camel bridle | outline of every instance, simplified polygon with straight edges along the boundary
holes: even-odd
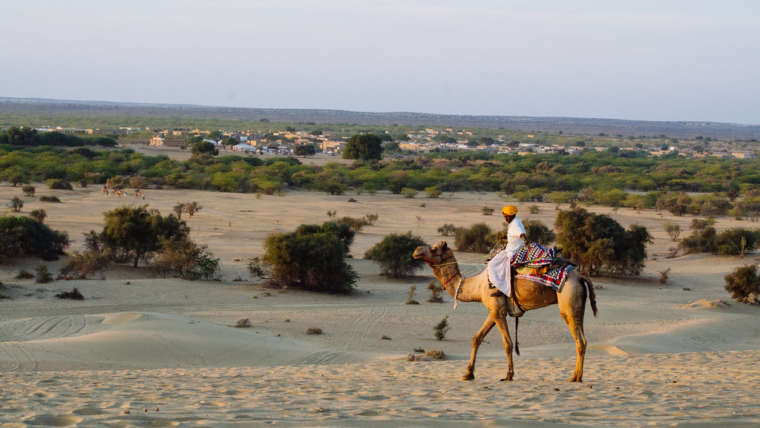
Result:
[[[460,277],[454,293],[454,302],[453,309],[455,310],[458,305],[458,295],[464,278],[458,268],[455,272],[444,281],[442,283],[444,288],[446,288],[450,281],[456,277],[456,275]],[[439,268],[445,266],[453,265],[457,265],[457,261],[447,261],[454,258],[453,254],[449,258],[441,260],[441,263],[437,264],[431,264],[431,268]]]

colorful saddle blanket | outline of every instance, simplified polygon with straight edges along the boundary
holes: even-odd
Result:
[[[553,263],[556,256],[555,250],[552,248],[546,248],[535,242],[530,242],[515,252],[511,260],[512,266],[520,266],[539,267],[549,265]]]
[[[529,243],[517,251],[512,257],[511,264],[517,267],[517,273],[515,277],[529,280],[552,288],[557,291],[559,291],[567,277],[568,273],[574,269],[574,265],[565,262],[557,264],[555,249],[546,248],[536,243]]]

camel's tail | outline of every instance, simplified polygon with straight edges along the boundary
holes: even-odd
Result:
[[[597,307],[596,297],[593,285],[590,279],[581,276],[580,279],[581,283],[585,285],[588,290],[589,294],[589,298],[594,317],[597,317],[598,310]]]

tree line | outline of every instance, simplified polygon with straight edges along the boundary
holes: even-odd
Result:
[[[115,138],[104,136],[95,136],[85,137],[70,135],[55,131],[49,132],[39,132],[35,129],[26,127],[11,127],[4,131],[0,131],[0,144],[5,144],[19,146],[63,146],[67,147],[86,146],[96,146],[113,147],[118,144]]]
[[[501,191],[521,201],[539,201],[557,203],[579,202],[615,206],[662,209],[677,214],[757,216],[760,211],[760,160],[750,160],[617,157],[607,153],[585,153],[575,156],[550,154],[529,156],[472,154],[432,154],[409,158],[374,161],[358,161],[351,165],[329,163],[323,166],[305,165],[294,158],[259,158],[251,156],[218,156],[200,151],[186,161],[172,160],[165,156],[148,156],[129,150],[96,151],[85,147],[67,150],[44,147],[23,148],[0,145],[0,180],[17,184],[54,178],[77,182],[104,183],[109,180],[127,183],[133,178],[145,185],[237,192],[277,193],[289,189],[306,189],[338,194],[351,190],[370,193],[384,189],[400,195],[404,189],[424,191],[431,195],[455,191]]]

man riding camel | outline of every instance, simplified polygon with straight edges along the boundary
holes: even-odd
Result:
[[[502,210],[502,214],[508,225],[507,232],[507,242],[506,246],[488,261],[487,269],[489,281],[497,288],[509,298],[511,295],[511,259],[516,252],[525,245],[527,239],[525,229],[520,219],[516,217],[518,210],[516,206],[505,206]]]

